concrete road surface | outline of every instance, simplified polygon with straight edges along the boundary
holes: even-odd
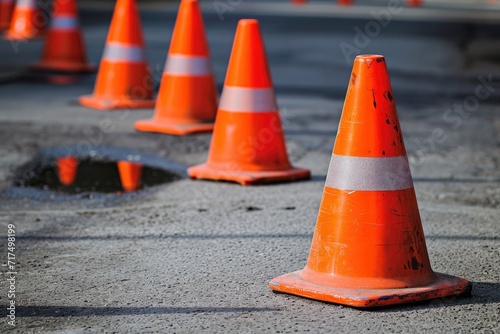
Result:
[[[0,252],[2,259],[0,294],[0,329],[20,333],[292,333],[500,333],[500,24],[494,23],[497,13],[491,10],[484,21],[473,11],[463,11],[449,18],[395,4],[394,11],[383,5],[346,10],[333,5],[329,10],[306,9],[301,13],[284,2],[260,5],[247,1],[222,11],[209,1],[204,2],[205,21],[219,89],[222,85],[238,18],[254,17],[260,20],[285,129],[289,157],[294,165],[311,169],[311,181],[245,188],[235,184],[183,179],[131,194],[106,194],[62,195],[51,191],[25,190],[12,186],[19,167],[30,163],[41,149],[63,146],[84,147],[90,155],[93,146],[112,151],[121,148],[188,166],[205,161],[211,136],[207,134],[179,137],[134,132],[133,121],[152,116],[152,110],[101,112],[78,106],[77,97],[92,92],[95,74],[69,85],[50,85],[40,80],[19,78],[25,67],[39,59],[43,42],[15,43],[0,41],[0,191]],[[435,271],[463,277],[473,282],[472,296],[371,310],[360,310],[271,292],[267,285],[273,277],[305,267],[354,55],[358,53],[379,53],[386,57],[412,171],[431,263]],[[141,6],[148,57],[158,86],[175,19],[176,6]],[[81,17],[90,61],[99,63],[111,14],[110,8],[84,9]],[[9,223],[15,226],[15,298],[8,297],[8,230]],[[15,299],[15,327],[9,325],[6,309]],[[391,18],[379,19],[387,11]]]

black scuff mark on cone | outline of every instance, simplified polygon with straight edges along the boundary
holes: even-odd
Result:
[[[412,257],[411,266],[411,267],[413,270],[417,270],[419,269],[421,265],[416,258],[417,257]]]

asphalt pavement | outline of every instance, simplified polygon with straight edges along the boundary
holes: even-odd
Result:
[[[2,258],[0,293],[0,329],[21,333],[196,333],[200,332],[277,333],[301,332],[324,333],[500,333],[500,69],[500,25],[495,22],[500,13],[493,10],[408,8],[400,3],[393,7],[367,4],[349,9],[317,3],[308,9],[289,6],[288,2],[223,1],[230,6],[221,12],[214,1],[203,1],[203,11],[219,92],[222,87],[237,21],[250,16],[260,21],[286,136],[289,157],[294,165],[312,170],[312,180],[267,186],[245,187],[234,184],[182,179],[132,194],[60,196],[50,191],[26,191],[12,186],[20,168],[29,166],[41,151],[54,147],[97,147],[92,154],[120,154],[128,149],[163,166],[189,166],[206,161],[211,134],[178,137],[134,132],[133,122],[151,116],[153,110],[121,110],[106,113],[77,105],[78,96],[91,93],[96,75],[88,75],[69,85],[50,85],[36,78],[25,78],[26,66],[39,60],[42,41],[22,43],[0,42],[0,246]],[[412,172],[431,263],[435,271],[462,277],[474,282],[471,296],[377,309],[362,310],[274,293],[267,287],[272,278],[305,267],[354,55],[360,53],[385,55]],[[140,5],[148,58],[158,87],[175,20],[176,4]],[[99,64],[111,15],[111,7],[95,8],[83,6],[81,17],[90,61]],[[9,326],[6,314],[9,303],[7,278],[8,224],[16,226],[16,327]]]

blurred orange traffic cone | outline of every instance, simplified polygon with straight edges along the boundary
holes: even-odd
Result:
[[[104,110],[123,108],[147,108],[154,107],[153,92],[153,81],[145,55],[143,35],[140,18],[135,0],[117,0],[102,60],[100,64],[93,95],[80,97],[79,101],[82,105],[92,108]]]
[[[414,7],[418,7],[422,5],[422,0],[408,0],[408,5]]]
[[[75,0],[54,0],[54,7],[49,31],[46,38],[42,56],[42,60],[39,64],[35,65],[35,69],[65,72],[90,72],[96,69],[92,66],[88,65],[82,34],[78,25],[78,14]]]
[[[300,4],[298,5],[306,4],[307,2],[307,0],[292,0],[292,3],[295,4]]]
[[[270,288],[276,291],[357,307],[369,307],[405,303],[467,293],[471,291],[471,284],[464,279],[433,272],[429,260],[412,179],[384,57],[375,55],[365,55],[356,57],[326,181],[308,261],[305,269],[276,278],[270,284]]]
[[[340,5],[352,5],[353,0],[339,0],[336,2]]]
[[[37,3],[37,0],[17,0],[12,16],[9,29],[5,32],[5,38],[12,40],[23,39],[33,39],[43,37],[45,24],[47,19],[44,14],[40,9]]]
[[[217,109],[217,95],[203,20],[197,0],[182,0],[179,10],[157,100],[155,114],[151,120],[142,120],[135,123],[136,131],[156,132],[179,135],[212,131]]]
[[[57,172],[60,183],[66,186],[73,184],[76,178],[77,173],[78,159],[72,156],[67,156],[69,157],[64,157],[57,159],[56,164]]]
[[[125,161],[119,161],[117,164],[121,182],[122,186],[125,191],[130,192],[137,190],[140,186],[141,182],[142,170],[142,164]]]
[[[0,30],[2,30],[7,29],[10,25],[12,14],[12,13],[14,9],[15,0],[0,0]]]
[[[310,170],[293,168],[288,159],[281,123],[258,21],[247,19],[239,22],[218,111],[208,159],[205,164],[189,168],[188,172],[191,178],[235,181],[241,184],[264,183],[305,179],[310,177]]]

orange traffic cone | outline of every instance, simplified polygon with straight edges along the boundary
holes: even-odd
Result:
[[[463,279],[433,272],[429,260],[412,179],[384,57],[375,55],[365,55],[356,57],[328,173],[308,261],[304,270],[275,278],[269,285],[273,290],[319,300],[357,307],[369,307],[405,303],[467,293],[471,291],[471,283]]]
[[[408,0],[407,2],[409,6],[416,7],[420,7],[422,4],[422,0]]]
[[[60,183],[66,186],[73,184],[76,178],[77,173],[78,159],[72,156],[67,156],[69,157],[64,157],[57,159],[56,164],[57,172]]]
[[[117,0],[102,60],[100,64],[93,95],[80,97],[79,101],[82,105],[92,108],[104,110],[123,108],[149,108],[154,106],[153,93],[153,81],[145,55],[144,44],[140,18],[136,4],[134,0]]]
[[[218,111],[208,159],[205,164],[189,168],[188,172],[191,178],[235,181],[241,184],[266,183],[306,179],[310,177],[310,170],[293,168],[288,159],[282,127],[258,21],[247,19],[239,22]]]
[[[142,168],[142,164],[125,161],[119,161],[117,164],[121,182],[122,186],[125,191],[130,192],[137,190],[140,186],[141,182]]]
[[[0,0],[0,30],[3,30],[9,28],[11,20],[13,9],[14,11],[14,0]]]
[[[33,39],[42,37],[44,33],[45,20],[47,19],[37,4],[37,0],[17,0],[12,16],[9,29],[5,32],[5,38],[10,40],[29,39]]]
[[[353,0],[338,0],[338,4],[341,5],[352,5]]]
[[[82,34],[78,25],[78,14],[75,0],[55,0],[53,4],[54,6],[50,28],[47,35],[41,62],[34,67],[37,69],[64,72],[90,72],[96,69],[92,66],[88,65]]]
[[[142,120],[135,123],[136,130],[140,131],[165,133],[175,135],[182,135],[212,131],[217,108],[217,93],[210,58],[208,44],[206,40],[204,24],[198,2],[194,0],[182,0],[179,11],[161,83],[154,117],[149,120]]]

